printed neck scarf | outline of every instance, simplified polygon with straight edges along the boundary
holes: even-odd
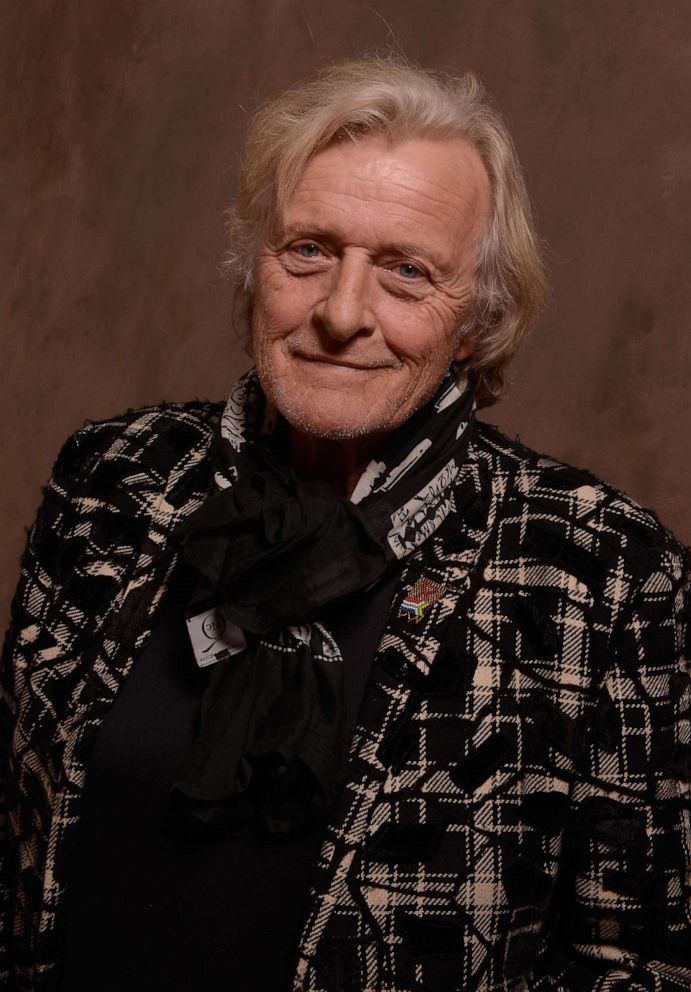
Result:
[[[173,789],[174,803],[185,816],[210,829],[285,833],[312,822],[328,807],[344,778],[348,744],[343,738],[342,658],[337,644],[318,619],[321,608],[373,584],[430,536],[451,511],[451,489],[465,456],[473,424],[474,402],[472,386],[449,371],[434,398],[387,438],[385,459],[370,461],[349,500],[337,494],[325,481],[298,477],[287,461],[286,426],[265,399],[254,369],[241,377],[229,399],[211,449],[216,489],[177,530],[184,556],[199,576],[188,615],[215,605],[246,635],[247,649],[213,666],[202,704],[201,729]]]

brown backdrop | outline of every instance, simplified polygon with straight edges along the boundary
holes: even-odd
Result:
[[[686,328],[691,301],[687,271],[691,254],[691,3],[687,0],[357,0],[318,3],[307,0],[36,0],[4,6],[2,70],[9,95],[3,138],[4,233],[0,247],[5,303],[0,417],[4,446],[0,517],[4,536],[0,594],[3,612],[16,579],[19,551],[59,445],[83,421],[163,399],[220,398],[246,363],[231,324],[231,291],[218,272],[224,248],[223,214],[233,187],[238,149],[248,113],[277,90],[335,58],[393,46],[431,68],[479,71],[511,122],[546,246],[552,289],[548,310],[516,365],[512,397],[485,415],[533,446],[595,471],[650,506],[687,542],[691,541],[691,509],[688,502],[691,356]]]

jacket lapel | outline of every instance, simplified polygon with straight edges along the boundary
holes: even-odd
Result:
[[[423,696],[443,681],[465,677],[461,668],[444,664],[445,653],[453,652],[454,619],[463,613],[463,602],[482,575],[484,553],[491,547],[491,539],[509,480],[507,476],[488,472],[472,442],[454,490],[454,509],[442,526],[408,560],[382,637],[351,746],[351,775],[332,819],[327,842],[323,846],[312,905],[302,935],[297,980],[309,986],[308,973],[316,955],[323,954],[319,944],[336,906],[353,905],[354,898],[361,900],[360,910],[382,933],[390,929],[384,918],[390,911],[389,901],[373,888],[363,889],[354,897],[351,879],[353,864],[384,824],[387,814],[386,797],[393,793],[420,788],[427,772],[424,754],[420,755],[413,771],[409,763],[402,774],[402,767],[418,737],[414,724],[420,716]],[[380,965],[371,961],[372,974],[360,978],[368,988]],[[432,590],[431,601],[425,605],[424,589]]]

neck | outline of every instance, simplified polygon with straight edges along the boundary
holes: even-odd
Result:
[[[305,434],[291,427],[290,432],[290,458],[293,466],[301,475],[320,479],[329,483],[339,495],[350,497],[360,477],[377,450],[378,442],[370,438],[342,439],[325,439]]]

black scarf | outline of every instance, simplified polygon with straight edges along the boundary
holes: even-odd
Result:
[[[298,477],[285,460],[286,445],[280,439],[285,426],[265,400],[254,369],[240,379],[227,404],[211,450],[217,488],[178,530],[184,556],[198,574],[198,582],[188,615],[218,604],[228,621],[244,631],[248,648],[214,666],[202,701],[201,730],[173,789],[177,807],[198,824],[241,832],[258,830],[281,834],[311,821],[329,806],[346,773],[347,743],[343,738],[342,658],[337,644],[318,619],[321,608],[377,581],[390,566],[409,554],[438,528],[451,509],[451,487],[464,459],[473,422],[473,388],[449,371],[434,398],[392,434],[387,443],[386,461],[372,460],[348,500],[322,481]]]

